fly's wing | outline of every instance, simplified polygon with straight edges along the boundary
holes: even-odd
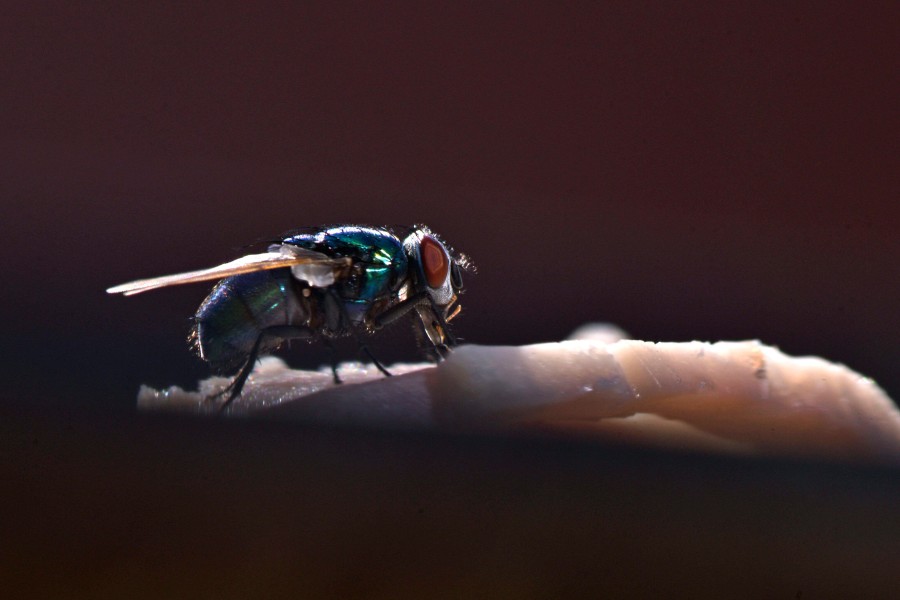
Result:
[[[207,269],[135,281],[112,287],[106,290],[110,294],[120,293],[127,296],[165,287],[207,281],[217,281],[226,277],[264,270],[283,268],[291,268],[294,276],[307,281],[313,286],[324,287],[333,283],[337,272],[349,265],[350,258],[333,258],[321,253],[290,245],[272,245],[266,253],[248,255],[227,263]]]

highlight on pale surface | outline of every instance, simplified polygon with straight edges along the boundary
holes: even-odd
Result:
[[[344,385],[334,385],[329,370],[293,371],[277,358],[264,359],[228,413],[323,423],[428,430],[525,431],[589,437],[620,442],[747,455],[774,455],[883,460],[900,463],[900,411],[874,382],[843,366],[815,357],[792,357],[756,341],[663,343],[618,339],[625,334],[611,327],[580,328],[573,340],[516,347],[462,346],[440,365],[393,365],[394,377],[383,378],[373,366],[354,363],[341,366]],[[217,414],[217,400],[209,398],[229,384],[225,377],[201,381],[199,391],[141,389],[138,402],[141,409],[185,410],[206,414]]]

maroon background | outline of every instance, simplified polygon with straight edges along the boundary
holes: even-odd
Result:
[[[103,288],[126,280],[207,266],[237,256],[240,246],[300,225],[341,222],[383,224],[426,222],[475,260],[480,272],[471,278],[458,331],[473,343],[512,344],[560,339],[586,320],[612,320],[640,339],[667,340],[758,338],[792,353],[817,354],[849,364],[900,396],[897,338],[900,331],[898,149],[896,5],[892,3],[820,3],[707,8],[621,4],[524,5],[506,9],[452,3],[386,8],[379,5],[281,7],[219,2],[209,7],[54,4],[5,8],[0,21],[0,124],[8,314],[5,336],[22,349],[6,360],[28,373],[39,357],[82,392],[105,370],[123,406],[130,406],[139,382],[187,384],[206,370],[185,351],[186,320],[208,290],[204,285],[128,300],[106,297]],[[412,346],[381,344],[388,357],[412,357]],[[297,358],[318,362],[318,349]]]
[[[208,289],[197,285],[129,299],[106,296],[105,287],[127,280],[208,266],[240,255],[240,246],[297,226],[324,223],[429,224],[477,262],[456,331],[473,343],[514,344],[560,339],[585,321],[608,320],[647,340],[760,339],[793,354],[819,354],[873,377],[900,400],[900,327],[897,74],[900,70],[897,2],[752,3],[715,7],[626,1],[621,3],[409,4],[286,7],[253,3],[8,3],[0,8],[0,189],[5,278],[0,436],[0,588],[32,596],[103,597],[366,595],[493,595],[550,597],[644,589],[646,596],[891,597],[900,532],[889,516],[898,499],[896,470],[714,459],[572,442],[399,435],[284,424],[173,419],[132,414],[139,383],[191,385],[208,371],[184,346],[190,316]],[[374,345],[385,359],[412,358],[411,336],[402,327]],[[318,364],[320,349],[301,348],[290,356],[296,364]]]

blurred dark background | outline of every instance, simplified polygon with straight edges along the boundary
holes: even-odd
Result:
[[[456,331],[475,344],[520,344],[562,339],[585,321],[612,321],[642,340],[759,339],[794,355],[818,354],[869,375],[899,400],[900,244],[897,3],[888,2],[725,3],[628,3],[448,3],[362,4],[6,3],[0,9],[0,189],[5,280],[0,438],[0,540],[0,585],[39,596],[134,597],[285,595],[421,595],[474,591],[493,596],[544,597],[641,586],[650,598],[691,590],[691,597],[792,597],[891,597],[900,531],[884,519],[898,499],[896,471],[710,459],[578,443],[420,436],[321,429],[299,425],[186,420],[132,415],[138,384],[193,386],[208,370],[185,346],[190,317],[209,289],[202,284],[127,299],[103,293],[116,282],[216,265],[248,251],[243,246],[299,226],[329,223],[428,224],[477,263]],[[402,326],[374,344],[386,361],[416,358],[412,337]],[[317,365],[324,357],[317,347],[292,352],[292,365]]]
[[[318,3],[290,8],[246,3],[121,5],[78,3],[23,4],[2,9],[0,153],[7,286],[6,368],[50,399],[63,381],[70,401],[130,409],[139,383],[192,385],[207,369],[186,350],[187,320],[209,289],[200,285],[129,299],[104,295],[113,283],[218,264],[244,253],[242,246],[299,226],[327,223],[428,224],[477,263],[456,331],[475,344],[515,344],[559,340],[584,321],[610,320],[640,339],[668,341],[759,338],[792,354],[815,354],[848,364],[900,397],[898,335],[900,331],[898,147],[896,4],[890,3],[822,3],[714,7],[622,2],[506,6],[450,3],[386,8],[380,5]],[[415,358],[406,330],[378,347],[391,358]],[[293,364],[321,361],[318,349],[294,353]]]

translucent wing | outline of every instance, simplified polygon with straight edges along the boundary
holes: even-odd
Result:
[[[231,276],[265,270],[290,267],[295,277],[309,281],[312,286],[324,287],[333,283],[336,271],[346,267],[351,262],[350,258],[333,258],[321,253],[290,245],[272,245],[266,253],[248,255],[227,263],[210,268],[189,272],[135,281],[115,286],[105,290],[111,294],[120,293],[127,296],[165,287],[207,281],[219,280]]]

